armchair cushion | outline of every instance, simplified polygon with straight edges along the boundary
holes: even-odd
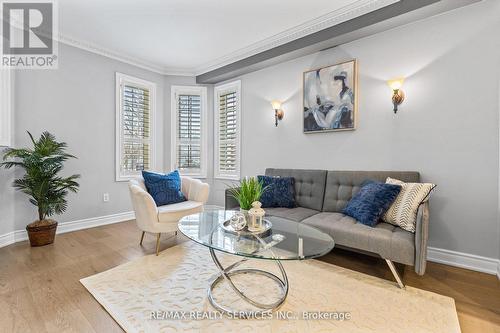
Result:
[[[153,198],[157,206],[173,204],[185,201],[187,200],[181,190],[181,180],[179,172],[176,170],[166,175],[146,171],[142,171],[142,174],[146,188],[149,193]]]
[[[195,201],[185,201],[183,202],[177,203],[169,205],[158,207],[158,222],[162,223],[177,222],[183,217],[189,215],[204,211],[203,210],[203,203]]]

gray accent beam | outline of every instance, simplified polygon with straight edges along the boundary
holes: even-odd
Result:
[[[481,0],[402,0],[393,4],[317,32],[226,65],[211,71],[196,76],[196,83],[201,84],[214,84],[276,64],[342,44],[404,24],[476,2]]]

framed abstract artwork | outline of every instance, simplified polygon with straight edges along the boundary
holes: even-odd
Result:
[[[356,128],[357,104],[357,64],[355,60],[345,62],[304,72],[303,77],[303,113],[304,118],[303,129],[304,133],[308,133],[353,130]]]

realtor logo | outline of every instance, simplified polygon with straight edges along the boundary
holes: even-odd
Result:
[[[57,43],[53,38],[56,31],[57,13],[55,1],[31,2],[9,1],[2,1],[2,67],[26,69],[53,69],[57,68]]]

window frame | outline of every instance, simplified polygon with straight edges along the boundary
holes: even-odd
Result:
[[[13,101],[12,96],[12,91],[13,87],[12,80],[13,75],[12,70],[3,68],[5,69],[0,68],[1,73],[0,78],[0,147],[8,147],[12,146],[12,105]]]
[[[117,182],[127,181],[140,175],[140,172],[131,174],[127,173],[122,173],[121,166],[124,139],[123,136],[122,124],[123,112],[123,86],[126,84],[149,90],[150,100],[150,121],[149,130],[150,134],[149,143],[150,168],[148,170],[157,170],[156,147],[156,93],[156,83],[118,72],[116,72],[116,133],[115,131],[116,138],[115,151],[116,155],[115,162],[116,172],[115,177]]]
[[[220,85],[214,87],[214,139],[215,143],[214,148],[214,179],[233,180],[240,180],[241,174],[241,128],[242,116],[241,84],[241,80],[237,80]],[[235,91],[237,103],[236,110],[236,122],[237,120],[236,128],[237,132],[236,137],[236,174],[228,174],[220,171],[220,139],[219,135],[220,133],[219,122],[220,118],[219,103],[219,94],[229,91]]]
[[[201,86],[193,86],[173,85],[171,88],[171,163],[171,170],[175,170],[178,169],[181,175],[196,178],[207,179],[208,161],[208,149],[207,116],[208,112],[207,105],[207,87]],[[177,96],[179,94],[187,94],[200,95],[201,99],[201,131],[200,146],[201,152],[200,161],[201,163],[200,172],[186,172],[179,169],[177,165],[177,146],[178,142],[177,133],[177,118],[178,112],[177,105],[178,107]]]

